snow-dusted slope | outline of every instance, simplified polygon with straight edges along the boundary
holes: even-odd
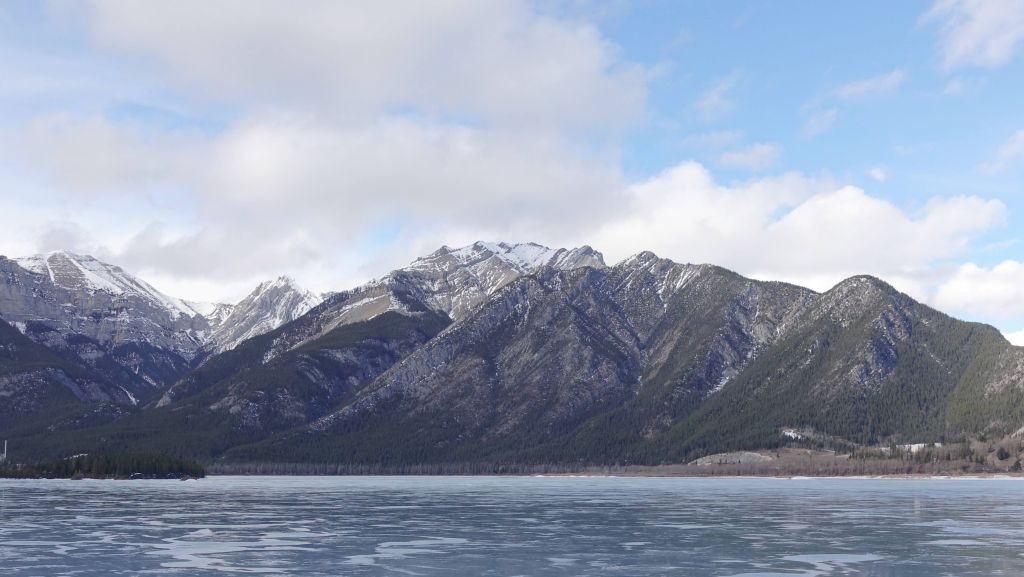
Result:
[[[346,320],[361,320],[400,306],[391,295],[397,291],[417,297],[432,310],[443,312],[456,321],[462,319],[495,292],[522,275],[533,273],[545,265],[561,270],[569,270],[585,266],[600,268],[606,267],[602,255],[588,246],[572,249],[552,249],[533,243],[510,244],[501,243],[477,242],[469,246],[453,249],[446,246],[425,257],[421,257],[409,265],[365,286],[349,300]],[[387,300],[388,306],[383,306],[383,300]]]
[[[444,247],[378,279],[349,291],[334,294],[300,323],[294,324],[276,337],[263,356],[267,361],[288,350],[344,325],[370,320],[389,311],[415,316],[426,311],[442,313],[455,322],[463,320],[500,289],[517,279],[549,267],[559,270],[570,270],[582,267],[606,268],[601,254],[588,246],[571,249],[552,249],[533,243],[516,244],[478,242],[458,249]]]
[[[201,315],[209,322],[211,329],[215,329],[222,325],[225,320],[232,314],[235,304],[189,301],[184,301],[187,306]]]
[[[134,399],[143,400],[154,395],[186,372],[200,347],[202,336],[210,330],[208,321],[192,307],[179,299],[168,296],[116,266],[104,263],[92,257],[65,252],[52,253],[14,260],[0,257],[0,316],[23,331],[25,335],[65,357],[90,367],[112,383],[122,387]]]
[[[477,268],[493,266],[496,260],[521,273],[529,273],[543,266],[551,266],[561,269],[569,269],[581,266],[592,266],[603,267],[604,263],[600,254],[586,246],[575,249],[552,249],[535,243],[505,244],[479,241],[471,245],[456,249],[443,247],[429,256],[418,259],[406,269],[442,266],[452,262],[464,267]]]
[[[122,385],[136,398],[145,399],[173,383],[203,356],[233,347],[243,340],[270,330],[297,317],[322,300],[285,277],[264,283],[237,305],[191,302],[169,296],[120,268],[90,256],[58,251],[14,260],[0,257],[0,317],[37,342],[99,371],[112,382]]]
[[[127,273],[119,267],[102,262],[89,255],[79,255],[63,251],[55,251],[46,254],[14,259],[22,268],[41,275],[47,276],[55,286],[71,291],[82,291],[90,293],[101,291],[114,296],[123,296],[130,295],[147,301],[156,308],[165,310],[173,318],[202,316],[201,313],[182,300],[165,295],[137,277]]]
[[[214,353],[232,349],[245,340],[270,331],[299,317],[321,302],[322,298],[298,285],[294,280],[286,276],[282,276],[276,279],[262,283],[249,295],[231,308],[230,314],[219,323],[208,339],[205,347],[209,352]]]

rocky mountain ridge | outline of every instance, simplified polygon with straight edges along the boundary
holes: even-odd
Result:
[[[129,414],[83,427],[65,436],[24,436],[20,441],[40,451],[156,448],[210,460],[360,463],[374,465],[460,462],[573,463],[679,463],[720,451],[771,448],[797,441],[784,431],[801,430],[843,446],[941,441],[971,435],[1009,434],[1024,427],[1024,349],[1013,347],[992,327],[958,321],[917,302],[874,277],[852,277],[823,294],[785,283],[757,281],[713,265],[680,264],[645,251],[610,267],[592,247],[553,250],[535,244],[477,243],[458,249],[445,247],[366,285],[333,294],[316,304],[284,278],[264,285],[208,330],[215,336],[229,322],[240,329],[200,365]],[[238,320],[306,309],[305,313],[274,328]],[[280,289],[290,295],[265,306],[260,300]]]
[[[166,295],[139,278],[91,256],[57,251],[41,255],[15,259],[0,258],[0,317],[35,342],[44,345],[69,362],[78,363],[127,393],[113,398],[135,406],[160,394],[205,357],[300,316],[320,300],[291,282],[280,279],[263,284],[239,304],[194,303]]]

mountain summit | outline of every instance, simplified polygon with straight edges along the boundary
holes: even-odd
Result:
[[[204,350],[213,354],[232,349],[245,340],[263,334],[297,318],[322,302],[322,298],[300,286],[291,277],[281,276],[276,279],[263,282],[242,300],[232,307],[230,314],[219,323],[206,340]]]

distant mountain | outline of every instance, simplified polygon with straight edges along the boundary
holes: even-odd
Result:
[[[526,274],[549,268],[566,270],[590,266],[605,267],[601,254],[589,248],[555,250],[533,244],[480,243],[458,249],[445,248],[352,291],[336,293],[299,319],[261,337],[249,340],[227,353],[211,358],[205,365],[170,388],[159,401],[157,408],[169,408],[178,418],[205,419],[201,415],[220,414],[218,422],[235,423],[234,430],[245,430],[250,439],[262,438],[274,432],[304,424],[325,414],[342,396],[347,395],[429,341],[455,319],[467,315],[505,285]],[[310,397],[310,390],[324,391]]]
[[[320,299],[283,278],[261,284],[254,293],[236,305],[189,302],[165,295],[144,281],[117,267],[88,256],[59,251],[16,260],[0,257],[0,316],[30,339],[49,348],[52,352],[125,391],[125,395],[115,395],[112,400],[130,405],[143,404],[164,393],[165,389],[190,371],[196,363],[214,352],[224,350],[251,336],[270,330],[301,315]]]
[[[532,243],[514,244],[478,242],[455,250],[445,246],[427,256],[418,259],[408,266],[394,271],[382,278],[349,292],[343,300],[335,300],[340,306],[335,312],[333,322],[334,326],[368,319],[389,310],[406,311],[420,307],[443,313],[453,320],[459,321],[498,290],[523,275],[532,273],[544,267],[566,270],[589,266],[601,268],[605,266],[602,255],[588,246],[574,249],[551,249]]]
[[[322,298],[301,287],[290,277],[283,276],[276,279],[262,283],[251,293],[238,303],[227,309],[214,309],[207,318],[213,327],[211,334],[205,340],[203,348],[205,354],[214,354],[234,348],[247,339],[263,334],[297,318],[322,302]]]
[[[755,281],[714,265],[679,264],[644,251],[610,268],[593,248],[551,249],[536,244],[478,243],[458,249],[443,248],[364,286],[328,295],[322,302],[283,279],[266,283],[217,322],[187,303],[210,327],[187,333],[207,339],[195,358],[219,345],[220,349],[138,410],[84,427],[21,435],[18,446],[48,457],[66,452],[157,450],[227,461],[330,462],[383,467],[432,463],[678,463],[715,452],[778,447],[804,439],[840,447],[937,442],[1024,431],[1024,348],[1013,347],[993,327],[951,319],[872,277],[854,277],[821,294],[786,283]]]
[[[334,294],[296,320],[214,356],[172,386],[147,411],[125,420],[118,429],[103,432],[103,436],[131,448],[131,439],[142,436],[153,439],[163,430],[178,430],[167,441],[180,444],[185,437],[189,446],[217,452],[238,444],[260,440],[276,432],[305,424],[324,415],[342,399],[435,337],[452,322],[449,314],[466,315],[505,285],[526,274],[550,268],[605,267],[600,254],[588,247],[572,250],[554,250],[532,244],[517,245],[479,243],[460,249],[444,248],[361,288]],[[245,308],[239,303],[233,315]]]
[[[0,257],[0,317],[12,324],[33,340],[48,347],[70,361],[83,365],[125,388],[135,400],[143,402],[161,392],[167,385],[188,372],[192,360],[201,346],[202,335],[210,329],[208,321],[183,301],[167,296],[118,267],[103,263],[92,257],[64,252],[56,252],[45,255],[15,260]]]

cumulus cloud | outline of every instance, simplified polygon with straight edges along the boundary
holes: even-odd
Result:
[[[991,173],[997,173],[1005,170],[1018,163],[1024,164],[1024,130],[1020,130],[1015,133],[1000,147],[995,156],[995,158],[981,167],[984,172]]]
[[[1024,346],[1024,330],[1013,332],[1004,332],[1004,336],[1013,344],[1017,346]]]
[[[768,168],[776,163],[782,155],[782,148],[778,144],[770,143],[757,143],[744,148],[725,152],[719,156],[718,161],[723,168],[757,171]]]
[[[220,126],[191,131],[152,123],[136,126],[105,113],[58,112],[36,119],[19,134],[3,134],[4,142],[46,185],[34,181],[31,188],[47,199],[44,214],[65,206],[93,231],[90,235],[46,218],[19,229],[17,239],[0,233],[5,247],[24,247],[28,237],[38,249],[63,241],[179,286],[207,290],[211,283],[285,273],[314,277],[315,288],[338,289],[384,245],[404,258],[414,255],[387,243],[441,242],[467,228],[496,237],[532,237],[556,227],[570,234],[613,211],[622,187],[614,135],[643,114],[650,71],[626,60],[592,23],[542,12],[526,0],[471,1],[447,0],[429,5],[388,1],[358,5],[316,0],[302,5],[272,0],[254,10],[244,1],[149,4],[115,0],[97,0],[84,3],[52,3],[52,15],[86,32],[95,43],[126,58],[122,64],[159,81],[158,93],[172,86],[197,102],[225,104],[232,111]],[[99,226],[92,206],[119,211],[117,227]]]
[[[514,234],[528,239],[554,226],[569,233],[614,213],[622,182],[611,158],[583,155],[558,136],[481,129],[387,117],[366,128],[341,130],[312,119],[287,115],[253,117],[214,137],[180,146],[176,139],[140,147],[133,133],[118,131],[101,122],[61,123],[58,130],[36,134],[42,148],[61,153],[40,158],[39,167],[65,190],[81,190],[116,203],[117,199],[138,197],[141,184],[157,192],[182,189],[193,226],[163,226],[167,217],[156,200],[147,207],[132,206],[138,217],[123,223],[121,229],[135,229],[136,235],[121,239],[110,249],[122,263],[137,269],[158,266],[165,275],[227,278],[320,265],[334,250],[382,227],[397,227],[407,234],[433,234],[468,221],[498,237]],[[73,201],[82,202],[84,197],[71,193]]]
[[[540,13],[529,2],[449,0],[443,6],[388,2],[359,5],[322,1],[295,4],[274,0],[254,11],[243,1],[146,4],[98,0],[61,6],[98,43],[202,103],[221,103],[231,109],[223,125],[203,132],[151,126],[143,128],[98,113],[58,113],[38,119],[9,142],[50,185],[26,189],[51,195],[35,207],[23,199],[13,203],[24,221],[0,231],[4,247],[57,247],[88,251],[141,273],[167,291],[195,298],[219,298],[263,277],[289,272],[320,290],[341,289],[382,273],[440,245],[480,240],[533,240],[555,246],[591,244],[615,259],[649,248],[675,260],[714,262],[757,277],[790,280],[822,289],[851,274],[878,273],[909,290],[940,261],[961,254],[976,236],[1003,221],[1004,206],[975,197],[940,198],[913,212],[826,178],[787,174],[722,185],[700,164],[684,163],[642,183],[628,184],[619,172],[619,151],[602,138],[580,138],[581,133],[615,131],[643,116],[649,71],[630,63],[593,25]],[[742,132],[719,131],[688,137],[683,145],[712,152],[712,161],[731,169],[764,170],[777,162],[783,151],[777,143],[756,143],[742,149]],[[710,85],[694,106],[705,120],[720,119],[735,107],[736,74]],[[900,84],[889,74],[873,84],[867,81],[843,87],[849,98]],[[835,114],[817,125],[826,131]]]
[[[826,178],[810,178],[795,173],[763,178],[728,186],[716,182],[706,168],[696,163],[685,163],[629,189],[626,216],[606,222],[591,237],[591,242],[616,260],[638,250],[650,249],[663,256],[685,262],[714,262],[759,278],[788,280],[823,290],[848,277],[863,273],[879,275],[921,299],[929,295],[928,277],[937,263],[963,253],[975,237],[1005,222],[1006,207],[1000,202],[970,196],[935,199],[912,214],[859,188],[841,186]]]
[[[964,264],[937,290],[934,303],[943,308],[992,317],[1000,317],[1024,315],[1024,263],[1014,260],[1007,260],[990,268],[983,267],[973,263]]]
[[[922,18],[922,22],[939,26],[939,45],[944,67],[950,69],[969,66],[991,68],[1000,67],[1009,61],[1024,38],[1024,4],[1017,0],[937,0]]]
[[[836,92],[837,97],[845,99],[856,98],[893,91],[899,88],[902,84],[905,78],[905,73],[901,70],[897,69],[885,74],[849,83],[840,87]]]

